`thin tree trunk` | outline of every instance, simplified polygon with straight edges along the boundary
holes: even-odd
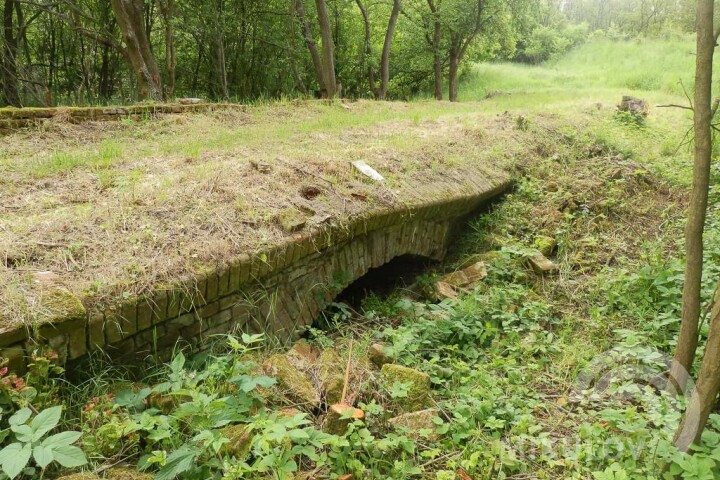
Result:
[[[449,66],[449,100],[452,102],[458,102],[458,74],[459,70],[460,58],[459,54],[456,51],[452,50],[450,51]]]
[[[149,97],[157,101],[162,101],[162,92],[160,75],[157,63],[151,50],[144,23],[144,6],[142,0],[111,0],[111,4],[127,46],[127,53],[138,80],[138,92],[140,99]]]
[[[169,99],[173,99],[175,95],[175,89],[176,77],[175,73],[177,63],[176,58],[174,28],[173,30],[172,20],[175,14],[175,0],[164,0],[159,3],[160,12],[163,17],[165,34],[165,59],[167,78],[165,86],[165,96]]]
[[[3,14],[3,34],[2,67],[3,93],[5,103],[12,106],[17,107],[21,106],[18,87],[17,60],[17,39],[15,36],[13,25],[13,18],[14,4],[16,0],[5,0]]]
[[[698,378],[679,429],[675,438],[675,445],[681,451],[686,452],[690,450],[693,444],[700,444],[701,436],[710,415],[714,409],[720,388],[720,284],[715,294],[715,301],[710,323],[710,330]]]
[[[393,7],[386,32],[382,54],[380,67],[381,77],[381,83],[378,95],[377,96],[379,100],[384,100],[386,96],[388,88],[390,72],[390,51],[396,25],[401,8],[401,0],[394,0]]]
[[[432,39],[433,61],[434,83],[434,95],[437,100],[443,100],[443,61],[440,49],[441,47],[441,39],[442,27],[436,5],[434,0],[426,0],[433,16],[433,34]]]
[[[367,66],[361,70],[367,70],[368,86],[370,91],[376,99],[378,95],[375,79],[375,74],[371,59],[372,57],[371,26],[369,12],[361,0],[356,0],[356,3],[362,14],[364,27],[364,49],[363,62]]]
[[[306,44],[310,53],[316,76],[316,79],[322,96],[326,96],[325,77],[324,77],[322,60],[320,55],[308,21],[305,13],[303,0],[295,0],[295,8],[299,19],[303,28],[303,32]]]
[[[326,97],[331,99],[334,98],[337,92],[337,83],[335,73],[335,67],[334,46],[331,22],[329,16],[327,9],[326,0],[315,0],[317,11],[322,43],[323,76],[325,87]]]
[[[670,379],[680,390],[684,390],[687,380],[687,374],[691,369],[694,360],[698,342],[698,326],[701,309],[701,284],[703,269],[703,236],[707,210],[712,150],[712,139],[711,124],[713,112],[712,101],[712,71],[715,42],[713,27],[714,0],[699,0],[697,10],[697,41],[694,122],[695,143],[694,154],[693,185],[685,230],[686,254],[685,281],[683,291],[681,327],[673,363],[670,372]]]

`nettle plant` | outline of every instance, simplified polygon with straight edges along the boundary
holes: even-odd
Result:
[[[0,432],[0,438],[3,442],[9,439],[13,440],[0,451],[0,464],[3,473],[12,479],[21,474],[33,477],[36,473],[36,467],[42,470],[42,474],[51,464],[56,463],[65,468],[75,468],[86,464],[87,460],[85,455],[79,447],[72,445],[81,437],[81,432],[71,431],[66,431],[47,436],[51,431],[57,427],[61,419],[62,407],[56,406],[41,411],[34,416],[31,408],[22,408],[15,412],[8,420],[9,428]]]

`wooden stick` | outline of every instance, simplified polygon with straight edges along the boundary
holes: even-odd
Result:
[[[350,368],[352,357],[353,344],[353,340],[351,338],[349,345],[349,349],[348,358],[346,366],[346,370],[345,375],[344,384],[341,397],[341,403],[345,404],[350,373]]]

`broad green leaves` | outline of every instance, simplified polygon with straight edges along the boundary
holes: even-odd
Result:
[[[13,479],[19,475],[29,464],[32,458],[43,471],[54,461],[66,468],[73,468],[81,466],[87,463],[86,457],[82,450],[72,444],[80,438],[81,433],[70,431],[62,432],[43,439],[47,433],[56,428],[60,421],[62,412],[62,406],[58,406],[42,410],[32,419],[32,411],[27,408],[19,409],[8,421],[16,441],[8,445],[0,451],[0,466],[4,474]]]

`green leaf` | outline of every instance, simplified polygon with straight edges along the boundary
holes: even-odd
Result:
[[[66,431],[51,436],[47,438],[43,441],[41,445],[45,447],[56,447],[64,445],[70,445],[79,439],[82,434],[81,432],[71,431]]]
[[[65,445],[53,447],[53,452],[54,460],[58,462],[62,466],[66,468],[75,468],[86,464],[87,460],[85,455],[81,449],[75,446]]]
[[[0,457],[2,460],[2,468],[4,473],[11,479],[15,478],[26,466],[30,459],[32,452],[30,444],[14,443],[0,451]]]
[[[32,441],[33,433],[32,428],[28,425],[18,425],[16,426],[12,426],[11,429],[15,434],[17,440],[24,443],[28,443]]]
[[[62,406],[55,406],[41,411],[32,421],[30,425],[33,431],[33,440],[36,441],[43,437],[48,432],[57,426],[60,420],[62,412]]]
[[[10,417],[8,421],[11,426],[20,425],[26,423],[32,414],[32,411],[28,408],[22,408],[16,412]]]
[[[197,451],[186,446],[185,445],[168,456],[165,465],[160,470],[155,477],[155,480],[172,480],[180,474],[187,471],[194,465],[195,459],[198,453]]]
[[[33,456],[38,466],[43,469],[45,468],[54,460],[52,448],[44,446],[38,446],[33,449]]]

